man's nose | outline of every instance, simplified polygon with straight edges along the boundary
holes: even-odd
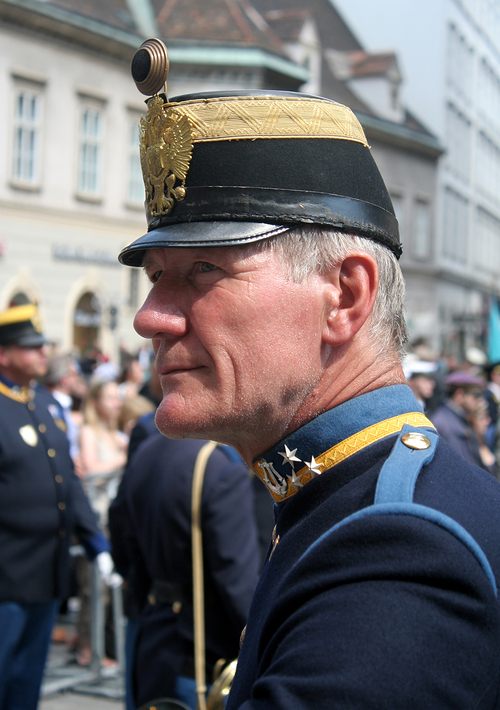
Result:
[[[151,339],[163,335],[170,335],[173,337],[181,337],[188,331],[187,318],[181,309],[172,302],[165,299],[161,299],[151,292],[143,305],[134,318],[134,328],[139,335],[147,339]]]

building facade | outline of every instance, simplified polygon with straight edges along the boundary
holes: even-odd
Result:
[[[352,107],[361,122],[394,201],[405,248],[401,263],[408,283],[408,318],[413,337],[429,336],[437,342],[438,324],[433,316],[439,296],[436,262],[436,166],[442,151],[439,141],[403,107],[400,98],[401,75],[395,53],[368,54],[328,0],[272,0],[168,0],[114,0],[104,3],[81,3],[77,0],[0,0],[0,90],[5,100],[0,103],[0,171],[0,308],[27,300],[37,300],[47,335],[60,349],[82,351],[95,344],[115,359],[121,345],[132,351],[143,343],[132,329],[133,316],[148,291],[142,272],[121,266],[115,259],[121,248],[144,231],[143,190],[138,151],[137,126],[144,104],[130,77],[130,60],[144,38],[157,35],[166,41],[170,59],[168,97],[196,92],[247,89],[296,90],[321,94]]]
[[[136,132],[143,105],[129,78],[128,63],[140,36],[115,27],[106,28],[114,36],[113,56],[94,47],[99,23],[88,29],[47,4],[40,13],[33,3],[1,3],[0,46],[0,121],[2,137],[0,144],[0,309],[29,300],[38,302],[45,335],[62,350],[83,350],[95,344],[114,357],[122,340],[130,348],[138,347],[138,339],[134,338],[131,321],[146,286],[138,274],[117,264],[117,252],[144,230],[143,195]]]
[[[46,2],[39,0],[0,0],[0,124],[2,128],[0,144],[0,309],[28,301],[38,302],[45,335],[61,350],[83,351],[96,345],[114,360],[122,347],[134,352],[144,343],[132,328],[133,316],[147,294],[148,285],[140,270],[124,267],[117,262],[118,252],[145,231],[144,192],[138,151],[138,124],[145,105],[130,76],[130,60],[144,38],[159,33],[151,5],[133,0],[82,6],[77,2]],[[204,48],[180,45],[171,47],[170,58],[174,68],[168,96],[202,90],[233,88],[298,88],[308,74],[285,56],[278,41],[275,46],[265,37],[252,35],[247,42],[220,43]]]
[[[392,46],[399,53],[406,69],[405,99],[447,149],[438,167],[434,255],[429,267],[437,276],[435,310],[441,349],[460,358],[469,345],[484,346],[490,300],[500,295],[500,2],[495,0],[422,0],[418,3],[402,3],[397,0],[379,0],[376,5],[360,0],[335,0],[343,15],[358,27],[371,48]]]

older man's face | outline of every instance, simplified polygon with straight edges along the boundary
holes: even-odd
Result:
[[[286,275],[278,257],[267,251],[247,255],[244,250],[229,247],[196,249],[188,248],[156,249],[148,251],[144,267],[153,286],[144,305],[136,316],[134,325],[139,335],[152,340],[164,396],[155,419],[159,428],[166,436],[211,438],[238,446],[253,455],[260,453],[282,436],[291,420],[304,408],[322,374],[322,328],[325,314],[322,298],[322,277],[316,275],[304,284],[293,283]]]
[[[48,359],[46,350],[44,346],[38,347],[23,347],[16,345],[0,346],[0,368],[3,370],[4,374],[16,383],[23,386],[27,386],[32,379],[36,379],[46,374],[48,365]]]

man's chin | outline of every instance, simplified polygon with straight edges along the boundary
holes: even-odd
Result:
[[[206,421],[202,421],[199,415],[190,416],[185,407],[180,410],[164,399],[156,410],[155,419],[156,426],[161,433],[165,436],[172,439],[184,439],[188,438],[197,439],[209,439],[211,438]]]

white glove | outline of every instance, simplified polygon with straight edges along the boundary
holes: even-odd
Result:
[[[114,564],[111,556],[109,552],[102,552],[97,555],[96,560],[97,566],[100,574],[104,582],[108,584],[112,573],[114,568]]]
[[[123,582],[123,578],[118,573],[114,571],[114,564],[111,555],[107,552],[102,552],[96,556],[96,561],[100,575],[106,585],[115,588],[119,587]]]

